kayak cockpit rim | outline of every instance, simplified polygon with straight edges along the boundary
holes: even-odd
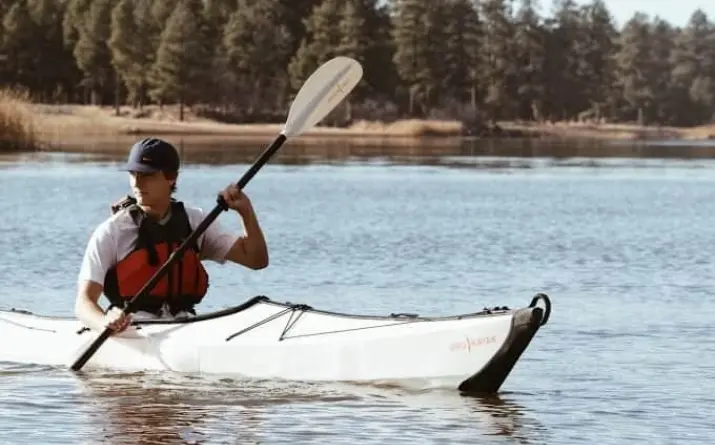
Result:
[[[259,303],[282,307],[289,311],[300,311],[354,319],[377,320],[392,320],[417,321],[425,322],[434,321],[458,320],[468,318],[498,316],[513,313],[515,309],[511,309],[505,306],[485,307],[480,311],[455,315],[435,316],[422,316],[411,313],[392,313],[388,315],[368,314],[355,314],[317,309],[309,305],[275,301],[263,295],[257,295],[238,305],[194,316],[171,319],[134,320],[131,325],[161,325],[193,323],[228,316],[245,310]],[[538,293],[531,300],[529,307],[534,307],[539,301],[543,301],[545,305],[542,325],[547,323],[551,310],[550,298],[545,293]],[[74,317],[51,315],[39,315],[26,310],[12,308],[4,311],[30,315],[46,319],[63,320],[75,319]]]

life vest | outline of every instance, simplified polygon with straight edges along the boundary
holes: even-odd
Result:
[[[192,232],[188,216],[182,203],[174,200],[171,201],[171,217],[165,224],[160,224],[141,209],[134,198],[129,197],[112,206],[112,213],[127,211],[138,228],[138,236],[132,251],[109,270],[104,280],[104,293],[112,305],[122,308],[139,292],[157,271]],[[158,282],[150,291],[136,302],[136,310],[159,314],[164,306],[173,314],[183,311],[194,313],[193,307],[203,299],[208,289],[208,274],[200,260],[200,250],[195,242],[184,251],[181,258],[175,261]]]

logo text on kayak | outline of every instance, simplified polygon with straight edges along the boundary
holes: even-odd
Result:
[[[496,335],[474,338],[468,336],[463,340],[456,342],[450,344],[450,351],[465,351],[469,352],[473,348],[495,343],[497,342]]]

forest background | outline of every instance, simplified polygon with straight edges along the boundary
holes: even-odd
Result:
[[[326,119],[323,125],[359,134],[463,135],[550,134],[565,128],[605,129],[610,136],[642,137],[652,131],[661,136],[700,138],[714,137],[715,93],[715,25],[702,10],[694,11],[686,27],[673,27],[666,19],[637,13],[618,30],[603,0],[580,5],[570,0],[557,0],[548,15],[538,13],[538,4],[530,0],[290,0],[8,0],[0,2],[0,85],[4,87],[0,109],[25,110],[18,120],[53,129],[136,132],[160,131],[159,122],[187,123],[183,131],[229,132],[282,122],[294,93],[317,66],[335,55],[351,56],[363,63],[365,77],[346,103]]]

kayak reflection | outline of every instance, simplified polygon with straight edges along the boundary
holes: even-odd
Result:
[[[545,428],[528,417],[526,408],[516,403],[507,396],[489,395],[481,397],[465,397],[470,405],[471,410],[483,423],[488,429],[481,434],[505,436],[515,439],[521,444],[536,443],[543,441],[541,435]]]
[[[464,435],[468,444],[471,440],[466,437],[505,436],[520,444],[541,443],[544,439],[546,428],[531,416],[528,409],[515,401],[516,396],[500,394],[470,395],[462,395],[446,390],[412,391],[395,390],[392,397],[407,408],[428,412],[433,416],[438,427],[450,430],[453,439],[455,431],[460,430],[460,436]]]
[[[312,385],[295,384],[278,386],[269,382],[256,382],[227,379],[214,379],[171,374],[137,373],[115,373],[107,374],[95,372],[78,374],[77,380],[91,408],[91,423],[104,444],[193,444],[206,442],[260,444],[266,409],[280,405],[320,401],[325,402],[349,400],[354,397],[337,395],[325,390],[315,390]]]
[[[433,440],[443,443],[474,443],[475,437],[482,443],[492,443],[508,437],[510,441],[525,444],[542,442],[547,431],[517,400],[520,395],[464,396],[449,390],[411,390],[398,387],[345,384],[321,384],[268,380],[258,381],[152,373],[104,373],[94,372],[77,374],[80,397],[86,401],[87,424],[101,443],[112,445],[130,443],[134,444],[263,443],[267,441],[291,441],[297,436],[304,438],[325,439],[332,443],[385,443],[397,440],[394,435],[398,434],[401,443],[408,443],[413,436],[422,436],[427,430]]]

